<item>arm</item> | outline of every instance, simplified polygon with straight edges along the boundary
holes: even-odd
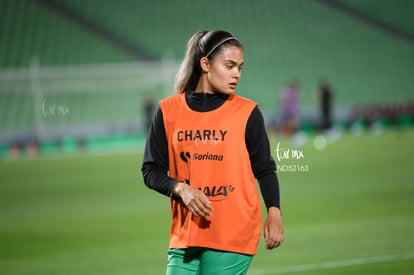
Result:
[[[264,235],[266,246],[266,248],[271,249],[277,247],[282,243],[284,236],[283,227],[281,219],[279,185],[276,173],[276,166],[273,158],[270,153],[270,146],[267,135],[262,114],[257,106],[252,112],[247,123],[246,130],[246,145],[249,153],[252,169],[255,176],[258,180],[260,188],[267,210],[267,217],[264,224]]]
[[[185,205],[191,212],[197,216],[210,216],[212,211],[211,204],[206,195],[199,190],[168,176],[169,163],[168,154],[168,144],[165,131],[162,111],[159,107],[151,124],[145,148],[143,163],[141,169],[146,186],[174,199],[181,199]]]
[[[168,157],[168,145],[165,132],[162,112],[160,108],[158,108],[150,127],[145,147],[144,156],[141,170],[146,186],[164,195],[171,197],[173,196],[173,188],[178,181],[168,176],[168,168],[169,164]]]

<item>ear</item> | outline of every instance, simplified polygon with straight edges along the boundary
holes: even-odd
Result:
[[[210,64],[209,66],[209,61],[207,57],[204,57],[200,59],[200,66],[203,72],[208,72],[209,70]]]

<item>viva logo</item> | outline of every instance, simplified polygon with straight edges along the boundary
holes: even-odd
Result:
[[[236,188],[231,185],[227,186],[222,185],[218,186],[206,186],[203,188],[199,188],[206,196],[210,198],[211,201],[220,201],[226,199],[228,195],[228,192],[233,192],[235,189]]]

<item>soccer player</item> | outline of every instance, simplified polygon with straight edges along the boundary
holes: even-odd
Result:
[[[184,58],[176,77],[175,85],[177,94],[160,101],[159,106],[151,125],[145,149],[142,171],[145,183],[149,187],[171,198],[171,213],[172,217],[168,255],[167,274],[229,274],[246,274],[253,257],[256,253],[262,230],[262,214],[257,179],[267,210],[267,215],[263,227],[266,249],[272,249],[281,245],[284,235],[280,208],[279,187],[274,160],[270,153],[270,146],[266,133],[262,114],[255,102],[237,95],[235,91],[240,79],[244,58],[243,46],[232,34],[220,30],[196,32],[188,42]]]

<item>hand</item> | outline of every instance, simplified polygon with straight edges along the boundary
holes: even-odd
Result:
[[[187,208],[195,215],[200,217],[204,217],[211,216],[213,208],[211,207],[211,203],[208,198],[203,192],[198,189],[191,186],[183,182],[179,182],[174,186],[173,193],[180,197]]]
[[[284,234],[283,225],[281,219],[281,213],[279,208],[275,207],[270,207],[268,211],[268,215],[265,221],[264,226],[264,236],[265,244],[267,249],[271,249],[279,247],[282,243],[284,239]]]

